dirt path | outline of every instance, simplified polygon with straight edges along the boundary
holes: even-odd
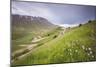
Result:
[[[21,46],[25,46],[27,50],[28,49],[30,51],[18,57],[18,59],[20,59],[25,56],[29,54],[33,48],[34,48],[39,44],[32,44],[28,45],[19,45]],[[35,43],[40,41],[48,37],[45,37],[43,38],[38,39],[34,40],[33,38],[32,42]],[[63,31],[61,31],[59,36],[65,35],[64,34],[66,30],[66,28],[64,28]]]
[[[30,50],[28,52],[18,57],[18,59],[20,59],[29,54],[30,52],[31,54],[31,50],[35,48],[37,45],[38,44],[32,44],[34,45],[30,45],[25,49]]]
[[[46,37],[38,39],[34,40],[34,39],[31,41],[35,43],[40,41],[46,38]]]
[[[28,44],[24,45],[20,45],[18,46],[24,47],[25,47],[25,48],[15,51],[14,54],[22,51],[25,49],[31,50],[32,48],[38,45],[39,44]],[[46,38],[46,37],[38,39],[34,40],[33,38],[32,43],[40,42],[38,41],[40,41]]]
[[[28,54],[29,54],[31,50],[35,48],[37,45],[38,44],[32,44],[28,45],[22,45],[26,47],[24,48],[16,51],[11,55],[14,56],[15,56],[19,54],[19,56],[15,57],[18,59],[17,60],[22,58]],[[16,59],[13,59],[12,61],[13,63]]]
[[[28,44],[26,45],[20,45],[18,46],[24,47],[25,47],[25,48],[18,50],[13,53],[12,52],[12,56],[15,56],[16,54],[20,54],[17,58],[16,56],[17,60],[22,58],[29,54],[30,52],[31,54],[32,49],[33,49],[39,44]],[[32,43],[35,43],[40,41],[46,38],[45,36],[44,38],[36,39],[37,40],[32,40]],[[14,59],[10,62],[14,62],[16,60]],[[22,53],[22,54],[21,55],[21,53]]]
[[[32,52],[35,47],[36,49],[37,44],[38,46],[37,42],[38,42],[48,37],[43,37],[45,38],[33,39],[31,42],[36,44],[31,44],[21,45],[18,46],[23,47],[25,48],[18,50],[13,53],[12,54],[13,57],[15,55],[18,54],[20,55],[16,57],[17,59],[18,60],[24,57]],[[59,36],[65,35],[64,34],[66,30],[67,29],[62,29],[64,30],[60,32]],[[14,59],[10,62],[12,62],[16,61],[16,59]]]
[[[61,30],[59,36],[61,36],[65,34],[66,30],[66,28],[64,28],[62,32]]]

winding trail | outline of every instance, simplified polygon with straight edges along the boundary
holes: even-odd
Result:
[[[16,54],[20,54],[20,55],[16,57],[17,59],[18,60],[24,57],[29,54],[38,46],[37,42],[38,42],[48,37],[43,37],[45,38],[41,38],[37,39],[37,38],[32,40],[31,42],[34,44],[19,45],[21,47],[26,47],[24,48],[23,48],[12,53],[12,56],[16,56]],[[65,27],[62,32],[61,30],[58,36],[58,37],[64,35],[64,34],[66,30]],[[11,62],[17,61],[16,60],[15,58],[13,59],[12,60]]]
[[[40,42],[38,41],[40,41],[46,38],[46,37],[38,39],[34,40],[33,38],[32,43]]]
[[[15,56],[16,54],[21,54],[21,55],[19,55],[18,57],[16,57],[18,61],[18,59],[20,59],[26,56],[27,55],[32,52],[31,51],[37,46],[38,46],[38,44],[36,44],[38,42],[46,38],[46,37],[34,40],[33,38],[32,43],[35,43],[35,44],[19,45],[20,47],[25,47],[25,48],[18,50],[12,53],[12,56]],[[12,61],[11,62],[14,62],[16,59],[12,59]],[[24,53],[24,54],[21,54],[21,53]],[[26,52],[25,52],[26,51]],[[24,52],[25,52],[25,53]]]

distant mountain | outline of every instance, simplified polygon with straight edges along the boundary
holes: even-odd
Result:
[[[16,29],[20,28],[20,30],[25,30],[23,29],[28,30],[26,29],[31,30],[37,31],[46,30],[44,31],[52,29],[56,27],[57,27],[57,26],[51,23],[46,19],[42,17],[36,17],[24,15],[11,15],[12,19],[12,26],[15,31],[15,28],[18,28]]]

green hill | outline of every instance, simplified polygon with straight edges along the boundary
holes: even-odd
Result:
[[[22,58],[13,62],[13,65],[24,65],[39,64],[46,64],[59,63],[74,62],[78,62],[83,61],[81,62],[90,61],[95,61],[96,59],[96,21],[93,21],[88,23],[75,28],[70,28],[72,29],[66,30],[67,31],[63,34],[59,35],[55,38],[54,38],[51,40],[44,43],[42,44],[44,45],[39,46],[31,51],[29,54]]]
[[[46,19],[41,17],[35,17],[24,15],[13,15],[11,16],[12,18],[12,34],[11,32],[12,36],[12,52],[13,52],[22,48],[23,47],[18,46],[22,44],[27,44],[31,43],[32,39],[33,39],[38,36],[43,37],[45,36],[43,35],[47,35],[45,34],[56,29],[57,27],[57,26],[51,23]]]
[[[23,37],[25,35],[30,34],[28,33],[37,34],[44,34],[44,33],[49,31],[55,28],[57,26],[51,23],[46,19],[41,17],[35,17],[24,15],[12,15],[12,39],[15,39],[13,40]]]

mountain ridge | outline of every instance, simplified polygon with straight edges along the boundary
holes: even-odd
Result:
[[[12,15],[12,27],[16,27],[16,26],[20,27],[29,28],[35,28],[33,29],[41,27],[39,28],[43,29],[41,28],[45,29],[48,29],[53,28],[57,25],[52,24],[51,22],[46,19],[42,17],[36,17],[24,15],[19,15],[15,14],[17,15]]]

